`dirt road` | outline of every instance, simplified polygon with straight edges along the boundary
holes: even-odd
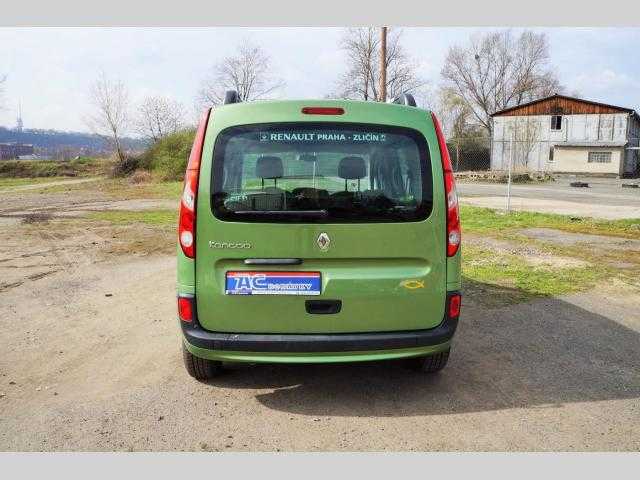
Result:
[[[118,239],[85,231],[59,232],[59,236],[33,235],[37,225],[5,225],[0,234],[0,272],[4,277],[13,271],[13,284],[0,289],[0,450],[214,450],[281,451],[297,450],[640,450],[640,292],[615,284],[586,293],[488,309],[481,300],[484,295],[510,295],[510,290],[481,284],[467,285],[461,321],[449,366],[439,375],[428,377],[406,369],[402,363],[316,366],[235,366],[212,384],[194,382],[183,370],[175,308],[175,261],[172,255],[107,254]]]
[[[99,179],[96,177],[91,177],[87,178],[71,179],[52,181],[49,181],[11,187],[7,187],[3,190],[10,192],[17,192],[22,191],[35,190],[53,186],[76,185],[85,183],[94,182]]]
[[[174,314],[174,258],[163,256],[129,262],[86,266],[70,272],[59,272],[29,285],[3,293],[1,381],[3,397],[0,401],[0,450],[507,450],[639,450],[640,344],[637,297],[623,291],[599,292],[485,311],[467,302],[451,363],[442,374],[431,378],[414,373],[397,363],[338,366],[254,366],[235,368],[212,384],[197,383],[184,373],[179,352],[179,335]]]

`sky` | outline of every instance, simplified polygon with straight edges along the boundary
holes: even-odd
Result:
[[[284,98],[321,98],[331,91],[337,78],[344,69],[344,57],[338,46],[343,30],[339,28],[302,27],[298,28],[245,28],[233,27],[191,28],[122,28],[84,27],[0,28],[0,75],[7,74],[0,116],[0,126],[15,127],[18,101],[22,103],[22,115],[25,128],[47,128],[76,131],[89,131],[85,120],[90,111],[88,93],[90,86],[101,70],[126,84],[133,102],[140,102],[146,95],[157,94],[173,97],[192,109],[199,84],[216,62],[233,52],[238,43],[247,38],[262,46],[272,58],[274,74],[287,82],[280,96]],[[550,44],[551,62],[568,92],[577,92],[584,98],[640,110],[640,61],[638,55],[640,28],[582,28],[567,27],[532,29],[547,33]],[[484,28],[402,28],[402,44],[419,65],[419,74],[428,81],[430,90],[434,91],[441,82],[440,72],[448,48],[455,44],[464,44],[472,33],[492,30]]]

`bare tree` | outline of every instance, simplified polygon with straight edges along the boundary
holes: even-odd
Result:
[[[217,105],[222,103],[227,90],[236,90],[241,101],[251,101],[266,98],[284,86],[284,82],[272,74],[273,65],[270,58],[259,45],[255,45],[245,39],[233,56],[226,57],[214,66],[210,75],[204,79],[198,94],[198,103],[206,105]]]
[[[380,91],[379,67],[382,62],[381,54],[380,35],[377,28],[371,27],[347,29],[341,41],[340,47],[347,55],[347,69],[337,82],[334,97],[343,98],[379,101],[383,98]],[[405,52],[400,42],[402,31],[394,30],[388,34],[386,49],[386,93],[388,98],[393,98],[402,93],[415,93],[427,83],[417,75],[417,65]]]
[[[509,134],[514,141],[514,159],[513,168],[516,170],[529,170],[529,158],[535,147],[539,147],[540,142],[539,138],[541,127],[541,120],[535,117],[527,116],[510,123],[508,130]]]
[[[155,142],[164,137],[185,127],[185,108],[180,102],[163,96],[149,96],[144,99],[138,108],[138,112],[135,122],[135,127],[138,132],[145,137]]]
[[[448,142],[454,145],[455,153],[454,157],[455,161],[454,169],[458,170],[458,165],[464,140],[468,134],[472,123],[472,113],[470,109],[462,99],[454,92],[450,89],[443,89],[439,90],[437,112]]]
[[[475,120],[491,133],[490,114],[505,108],[517,105],[561,91],[562,87],[550,65],[548,40],[545,34],[525,30],[516,38],[509,29],[480,35],[473,35],[466,46],[453,46],[449,50],[441,73],[445,86],[461,98],[471,111]]]
[[[437,115],[446,137],[455,171],[459,170],[461,166],[461,161],[465,161],[463,167],[470,167],[469,161],[481,160],[478,156],[487,145],[489,140],[486,131],[475,119],[471,110],[463,100],[452,90],[445,88],[440,88],[436,95],[437,103],[431,108]]]
[[[128,125],[129,117],[129,98],[127,89],[120,80],[111,81],[103,71],[90,88],[90,99],[95,112],[86,120],[90,127],[95,133],[110,137],[120,162],[124,162],[126,158],[124,150],[121,142],[121,138]]]

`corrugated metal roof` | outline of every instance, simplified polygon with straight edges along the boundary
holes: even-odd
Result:
[[[632,109],[603,103],[559,94],[555,94],[550,96],[538,99],[515,106],[509,107],[491,114],[491,117],[502,115],[509,112],[550,100],[556,98],[579,102],[586,104],[609,108],[632,114],[637,113]]]

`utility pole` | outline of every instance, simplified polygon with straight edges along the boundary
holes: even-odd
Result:
[[[387,71],[387,67],[386,63],[387,57],[387,27],[381,27],[381,35],[380,66],[380,87],[379,85],[380,96],[379,100],[382,102],[386,102],[387,98],[387,88],[386,90],[387,82],[386,75]]]

